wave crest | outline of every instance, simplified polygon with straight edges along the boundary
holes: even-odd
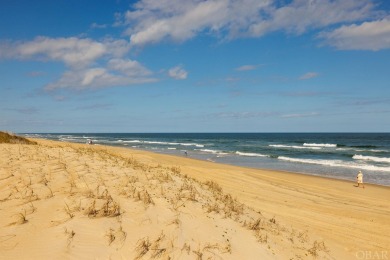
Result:
[[[283,145],[277,144],[279,145],[268,145],[271,147],[280,148],[284,148],[291,149],[289,148],[298,149],[308,149],[319,150],[323,148],[319,147],[315,147],[305,146],[307,147],[303,146],[297,146]]]
[[[314,164],[327,166],[336,167],[355,168],[372,171],[379,171],[390,172],[390,167],[385,167],[370,165],[362,164],[350,163],[339,160],[330,160],[310,159],[304,159],[292,158],[283,156],[279,156],[278,159],[286,161],[294,162],[299,163]]]
[[[354,155],[352,158],[356,160],[362,160],[378,162],[390,163],[390,158],[379,157],[369,156],[358,155]]]
[[[267,155],[255,153],[248,153],[236,151],[236,154],[243,156],[256,157],[268,157]]]
[[[304,143],[303,146],[314,147],[337,147],[337,144],[326,144],[328,143],[323,144],[319,143]]]

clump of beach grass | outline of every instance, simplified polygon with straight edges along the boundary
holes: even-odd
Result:
[[[170,168],[171,172],[176,175],[179,175],[181,172],[181,168],[178,166],[174,166]]]
[[[319,256],[319,252],[323,251],[324,252],[329,252],[329,251],[326,246],[324,241],[318,242],[320,241],[314,241],[312,247],[308,249],[309,254],[313,256],[313,257],[317,257]]]
[[[222,187],[217,183],[213,181],[207,181],[204,183],[208,188],[208,189],[214,193],[222,193]]]
[[[121,213],[121,209],[118,203],[113,200],[111,196],[107,198],[99,212],[100,215],[106,217],[115,217],[120,215]]]
[[[0,143],[20,144],[23,144],[36,145],[37,143],[33,141],[31,141],[23,137],[18,136],[11,133],[4,132],[0,131]]]
[[[138,241],[135,249],[138,255],[137,255],[136,259],[140,259],[141,258],[149,252],[151,247],[152,243],[150,242],[148,237],[146,237],[139,240]]]

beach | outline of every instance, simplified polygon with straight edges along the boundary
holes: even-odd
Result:
[[[361,169],[364,173],[364,181],[369,183],[390,186],[390,133],[384,133],[43,133],[37,134],[24,134],[25,137],[86,144],[89,140],[95,144],[129,148],[179,156],[187,155],[192,158],[245,167],[293,172],[339,179],[351,180]]]
[[[366,184],[364,189],[355,187],[355,180],[348,181],[279,171],[255,169],[221,164],[190,158],[110,146],[79,144],[38,139],[34,139],[38,145],[10,144],[0,144],[0,259],[214,259],[390,259],[390,217],[390,187],[371,184]]]

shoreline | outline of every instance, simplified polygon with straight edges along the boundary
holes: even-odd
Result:
[[[340,134],[328,133],[323,135],[314,133],[307,134],[299,133],[280,134],[276,133],[236,133],[218,134],[214,133],[204,134],[183,133],[179,134],[165,133],[158,134],[142,133],[127,134],[119,133],[77,133],[73,134],[67,133],[60,134],[33,134],[25,136],[45,139],[84,143],[90,138],[96,144],[124,147],[180,156],[186,151],[191,157],[226,164],[262,169],[279,170],[311,175],[317,175],[354,181],[359,170],[364,172],[364,181],[368,183],[390,186],[388,158],[390,135],[364,134],[357,133],[353,134]],[[378,142],[380,138],[384,142]]]
[[[311,177],[315,177],[333,180],[339,181],[343,181],[347,182],[356,183],[355,179],[356,175],[351,176],[351,181],[346,178],[337,178],[333,176],[328,176],[318,175],[314,173],[305,172],[291,171],[279,169],[257,167],[253,167],[233,164],[228,163],[216,162],[211,160],[198,158],[189,156],[187,157],[170,153],[156,152],[152,150],[147,150],[139,148],[119,146],[112,145],[106,144],[93,144],[93,146],[99,146],[126,149],[130,151],[140,151],[148,153],[163,155],[171,156],[180,158],[185,159],[190,159],[198,161],[207,162],[224,165],[248,169],[249,170],[256,170],[274,172],[279,172],[291,174],[303,175]],[[47,139],[39,138],[28,138],[34,140],[44,140],[58,142],[63,143],[67,143],[78,144],[83,145],[83,143]],[[364,184],[368,184],[371,186],[386,187],[390,188],[390,185],[381,184],[368,182],[364,181]],[[356,170],[357,175],[358,170]]]
[[[355,182],[325,177],[263,169],[256,169],[210,162],[202,160],[112,146],[93,145],[38,139],[32,139],[38,142],[38,146],[0,144],[0,148],[6,156],[0,162],[0,230],[4,243],[0,245],[0,251],[4,257],[26,259],[33,257],[48,259],[56,255],[61,258],[126,257],[144,259],[137,249],[140,241],[147,243],[146,238],[150,239],[150,245],[164,247],[160,254],[176,258],[196,259],[196,255],[215,256],[225,259],[254,259],[259,256],[263,259],[317,258],[322,259],[356,259],[363,252],[389,252],[390,248],[388,217],[390,213],[390,187],[366,183],[366,189],[354,187]],[[145,259],[152,257],[154,251],[147,247]],[[86,212],[93,206],[96,210]],[[47,242],[51,245],[47,251]]]

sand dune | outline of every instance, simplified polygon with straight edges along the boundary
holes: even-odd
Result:
[[[39,145],[9,144],[0,144],[0,259],[308,259],[357,259],[365,252],[387,252],[389,247],[390,188],[366,184],[366,189],[355,188],[350,182],[279,172],[249,169],[141,151],[110,147],[63,143],[36,139]]]

